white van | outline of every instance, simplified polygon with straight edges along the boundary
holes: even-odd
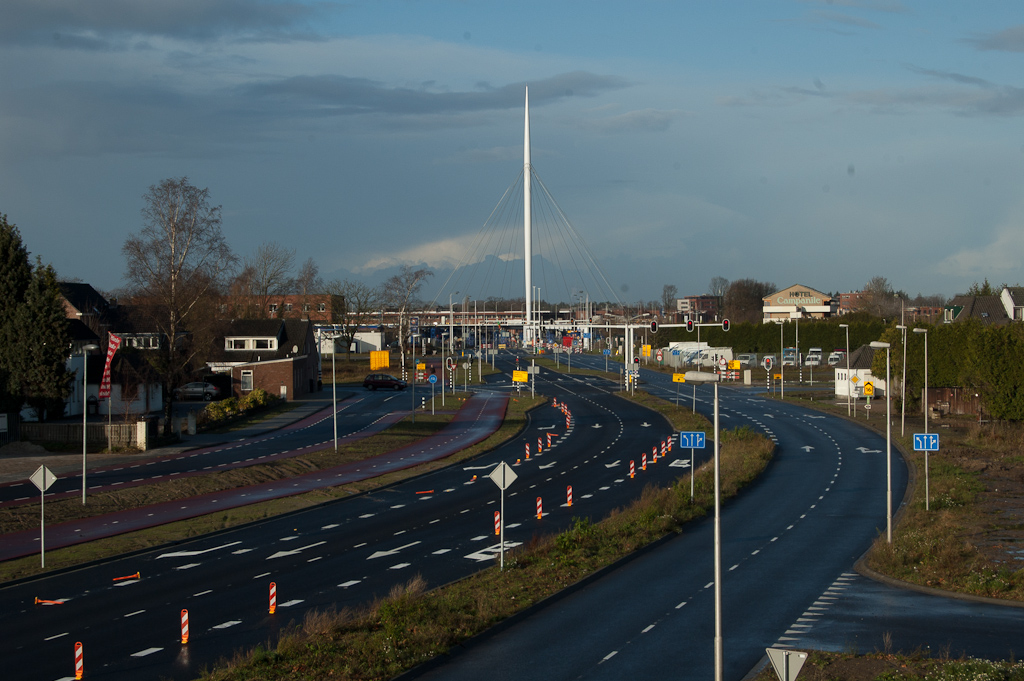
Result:
[[[807,366],[819,366],[822,361],[822,356],[823,352],[822,348],[811,347],[806,355],[805,364]]]

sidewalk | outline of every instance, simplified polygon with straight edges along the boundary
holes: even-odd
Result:
[[[216,446],[226,443],[260,436],[290,426],[320,411],[331,408],[332,398],[329,392],[326,397],[321,394],[295,402],[295,407],[288,411],[276,414],[258,423],[228,432],[216,433],[200,433],[193,436],[183,435],[180,442],[134,454],[97,452],[90,452],[87,456],[87,469],[91,470],[128,463],[137,463],[177,455],[184,451]],[[80,473],[82,466],[82,453],[48,452],[40,446],[29,443],[15,443],[0,450],[0,484],[27,480],[40,465],[45,465],[58,476],[68,473]],[[338,404],[355,394],[350,389],[338,394]]]
[[[450,423],[439,432],[416,443],[363,461],[349,463],[291,478],[182,499],[46,527],[46,546],[51,550],[255,503],[304,493],[313,490],[356,482],[443,458],[485,439],[499,428],[503,420],[508,396],[478,393],[468,399]],[[36,554],[39,550],[39,529],[0,535],[0,561]]]

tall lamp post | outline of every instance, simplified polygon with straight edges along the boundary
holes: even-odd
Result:
[[[846,338],[846,362],[847,366],[846,379],[848,415],[849,417],[851,414],[852,390],[852,384],[850,380],[850,358],[849,335],[849,324],[840,324],[839,326],[845,330]]]
[[[887,543],[892,544],[892,492],[891,469],[891,415],[890,382],[890,342],[872,341],[869,346],[875,349],[886,349],[886,382],[885,386],[886,402],[886,455],[887,489]]]
[[[905,408],[906,398],[905,394],[906,388],[906,364],[907,342],[907,328],[903,323],[895,327],[902,331],[903,359],[903,364],[901,388],[901,437],[905,437]]]
[[[720,459],[719,436],[719,386],[720,376],[714,373],[698,371],[687,371],[684,375],[684,380],[695,384],[713,383],[714,388],[714,492],[714,577],[715,627],[714,645],[715,667],[715,681],[723,681],[723,638],[722,634],[721,567],[721,530],[720,507]]]
[[[459,293],[459,291],[450,292],[449,301],[450,306],[449,315],[449,324],[450,328],[449,337],[450,360],[454,364],[454,339],[453,308],[453,304],[452,300],[453,296]],[[454,382],[454,375],[453,373],[452,388],[452,393],[454,396],[455,389]],[[442,390],[442,394],[444,394],[444,390]]]
[[[924,390],[923,401],[925,434],[927,435],[929,424],[928,393],[928,329],[924,328],[914,328],[913,333],[924,333]],[[929,486],[929,452],[925,449],[925,473],[926,511],[930,511]]]
[[[83,372],[82,395],[83,410],[82,443],[82,504],[86,505],[86,479],[87,445],[87,414],[88,406],[87,383],[87,364],[88,352],[100,349],[97,344],[87,344],[82,347],[83,357]]]

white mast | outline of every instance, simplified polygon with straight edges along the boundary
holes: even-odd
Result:
[[[525,312],[523,332],[523,338],[525,343],[533,338],[532,330],[533,314],[532,300],[533,296],[532,283],[532,233],[531,174],[530,129],[528,87],[526,93],[524,138],[524,225],[525,287]]]

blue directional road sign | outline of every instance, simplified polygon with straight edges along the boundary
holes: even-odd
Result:
[[[700,448],[705,448],[705,432],[695,431],[693,432],[680,432],[679,435],[680,447],[693,449]]]
[[[429,376],[428,381],[433,384],[437,382],[437,377],[433,374]]]
[[[610,355],[611,353],[610,349],[606,348],[603,350],[603,354],[606,355]]]
[[[928,433],[926,434],[914,434],[914,451],[939,451],[939,433]]]

